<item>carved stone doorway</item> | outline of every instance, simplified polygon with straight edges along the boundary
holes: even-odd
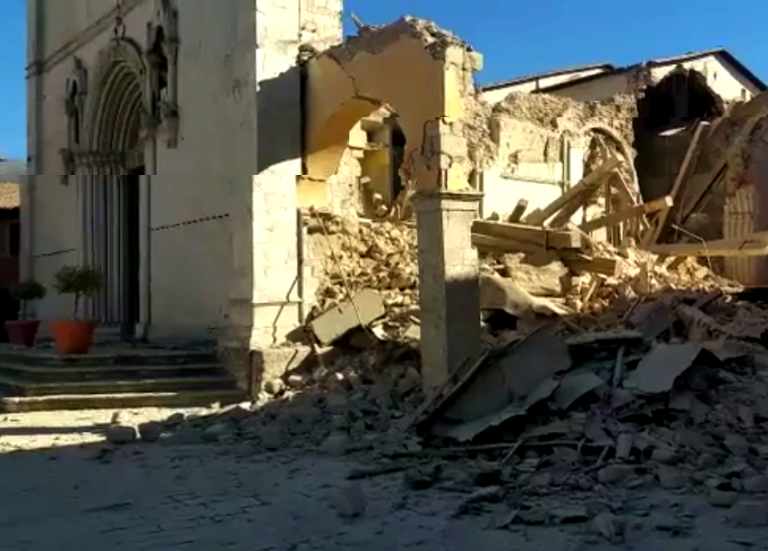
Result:
[[[136,332],[148,317],[145,300],[148,283],[141,266],[148,256],[146,234],[147,216],[143,211],[148,187],[146,183],[144,155],[147,144],[145,79],[146,71],[140,48],[127,38],[112,43],[99,60],[93,95],[89,97],[85,143],[74,148],[83,217],[83,261],[101,271],[105,282],[103,291],[87,303],[88,315],[101,321],[101,325],[107,332],[116,333],[124,340],[131,341],[137,337]]]

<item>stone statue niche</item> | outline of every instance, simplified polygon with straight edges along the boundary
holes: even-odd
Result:
[[[178,28],[178,13],[169,0],[159,0],[156,16],[156,22],[149,22],[147,28],[147,43],[145,56],[148,69],[147,73],[149,94],[147,108],[149,119],[145,125],[148,129],[153,131],[160,127],[164,128],[166,135],[166,145],[170,148],[176,148],[178,144],[178,129],[179,119],[177,89]]]
[[[82,136],[84,129],[83,120],[85,109],[88,82],[86,69],[80,58],[74,57],[72,75],[67,79],[65,86],[64,110],[67,122],[67,146],[60,151],[62,166],[61,184],[68,185],[70,176],[75,174],[75,160],[74,151],[82,146]]]

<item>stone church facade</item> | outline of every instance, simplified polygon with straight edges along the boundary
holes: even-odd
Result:
[[[230,338],[256,346],[274,341],[275,325],[295,327],[303,309],[296,226],[296,176],[301,173],[301,79],[295,65],[300,43],[322,49],[342,41],[341,0],[233,0],[119,0],[28,0],[28,126],[29,182],[24,196],[22,273],[48,284],[61,265],[90,264],[103,270],[107,284],[102,294],[87,304],[87,314],[102,319],[101,331],[131,338]],[[43,320],[69,315],[69,301],[52,293],[37,306]]]

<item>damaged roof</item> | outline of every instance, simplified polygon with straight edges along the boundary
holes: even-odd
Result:
[[[600,75],[613,71],[617,68],[611,64],[605,63],[596,63],[592,64],[580,65],[552,71],[527,75],[508,80],[493,83],[479,87],[483,91],[489,91],[513,85],[521,84],[539,79],[567,75],[573,73],[577,73],[597,69],[601,70]]]
[[[536,92],[551,92],[568,88],[573,85],[594,81],[604,77],[622,74],[643,66],[650,68],[679,64],[710,56],[717,56],[732,66],[760,91],[766,91],[768,86],[725,48],[716,48],[714,49],[704,50],[671,57],[659,58],[623,67],[614,68],[610,70],[542,88]]]

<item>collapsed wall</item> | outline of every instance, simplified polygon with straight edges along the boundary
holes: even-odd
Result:
[[[532,123],[544,129],[563,134],[578,136],[588,127],[599,126],[611,129],[628,144],[634,143],[633,119],[637,116],[636,100],[630,95],[619,95],[609,99],[600,101],[581,102],[562,96],[513,92],[493,107],[492,114],[494,118],[509,118]]]
[[[489,124],[498,152],[493,168],[486,171],[484,181],[485,202],[484,216],[490,215],[492,210],[503,217],[509,214],[520,199],[527,200],[529,210],[542,207],[558,197],[569,184],[574,184],[604,161],[606,156],[612,154],[624,160],[621,170],[629,188],[637,195],[637,181],[633,166],[633,120],[636,115],[636,106],[632,96],[618,96],[604,101],[582,102],[559,96],[513,92],[490,109]]]

